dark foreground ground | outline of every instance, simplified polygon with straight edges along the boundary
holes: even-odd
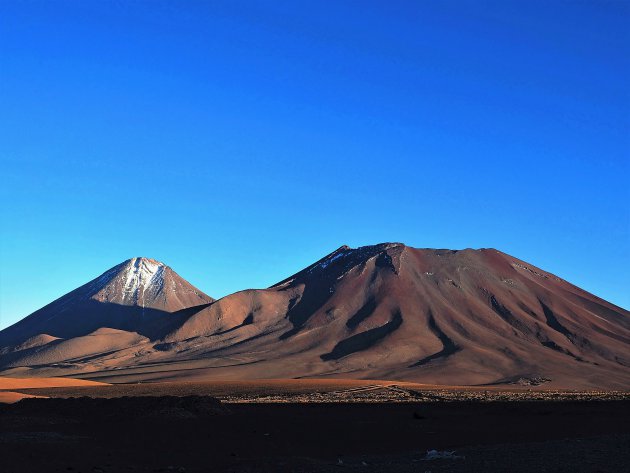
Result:
[[[611,472],[630,471],[630,400],[552,401],[429,401],[369,403],[223,403],[207,396],[173,397],[172,396],[103,399],[27,399],[12,405],[0,405],[0,472],[63,472],[67,473],[128,472],[477,472]],[[457,458],[428,460],[425,453],[431,449],[454,451]]]

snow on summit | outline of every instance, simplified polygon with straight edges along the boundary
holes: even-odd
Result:
[[[88,297],[102,302],[144,307],[161,307],[169,304],[169,299],[178,299],[186,294],[201,299],[200,303],[206,302],[206,296],[183,280],[167,266],[163,263],[153,259],[142,257],[134,257],[113,268],[102,275],[93,282]]]
[[[144,292],[152,289],[158,291],[162,291],[164,284],[164,273],[165,265],[157,261],[145,258],[132,258],[127,264],[125,271],[126,278],[123,288],[123,293],[132,295],[137,299],[140,291]]]
[[[165,275],[166,265],[156,260],[141,257],[137,257],[128,260],[108,271],[94,281],[89,296],[102,302],[109,302],[127,305],[134,305],[145,306],[148,299],[155,299],[163,290],[165,286]]]

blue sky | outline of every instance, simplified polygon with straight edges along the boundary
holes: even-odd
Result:
[[[630,149],[630,35],[628,2],[307,1],[227,2],[6,1],[0,3],[0,181],[2,240],[0,250],[0,328],[8,325],[131,256],[149,256],[171,265],[177,272],[215,298],[243,288],[269,286],[343,244],[355,246],[397,240],[416,247],[464,248],[494,247],[535,264],[625,308],[630,308],[630,227],[628,178]]]

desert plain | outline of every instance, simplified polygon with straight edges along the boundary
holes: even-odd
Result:
[[[0,471],[5,472],[290,472],[380,472],[555,471],[560,472],[623,471],[630,462],[630,395],[623,391],[567,391],[528,387],[488,386],[484,387],[442,386],[390,381],[332,379],[138,383],[128,384],[105,384],[67,378],[29,379],[0,379]],[[11,397],[24,396],[23,400],[10,404]]]

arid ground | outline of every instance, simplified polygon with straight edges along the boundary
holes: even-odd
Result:
[[[630,464],[630,394],[626,392],[551,391],[535,388],[477,388],[432,386],[410,383],[352,380],[280,380],[235,382],[173,383],[79,386],[68,385],[60,387],[11,388],[13,392],[47,397],[51,399],[26,399],[17,403],[0,405],[0,471],[5,472],[297,472],[400,472],[521,471],[620,472]],[[454,452],[451,458],[427,459],[427,450]]]

